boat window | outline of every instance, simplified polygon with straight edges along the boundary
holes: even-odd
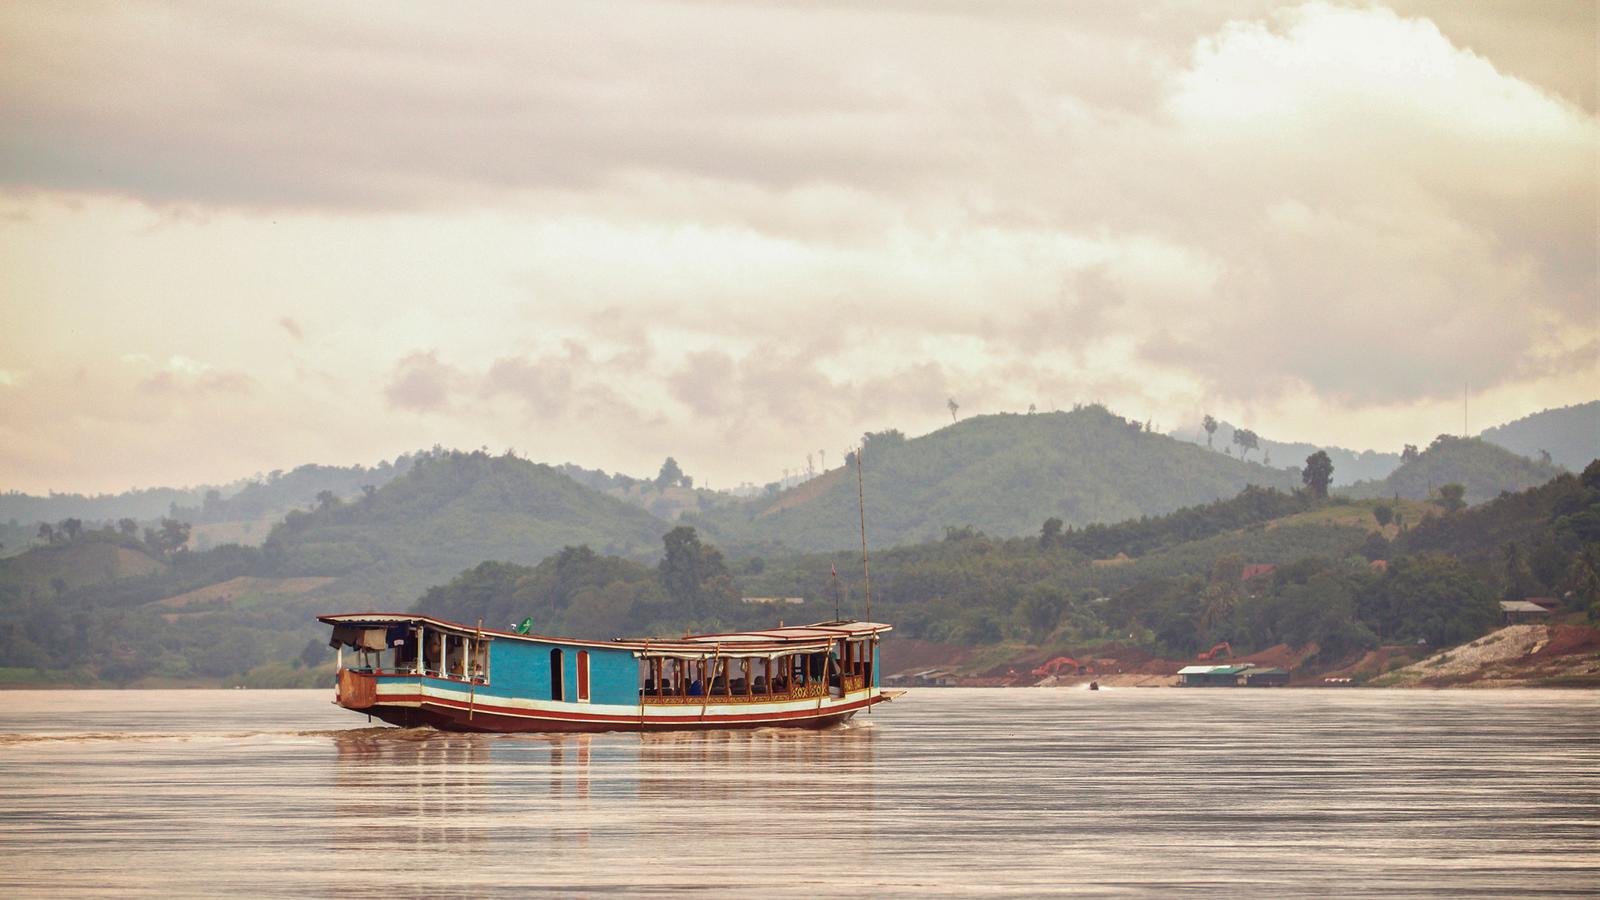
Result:
[[[489,662],[489,657],[491,642],[480,639],[473,641],[474,645],[472,667],[472,676],[487,682],[490,669]]]
[[[563,671],[564,663],[562,650],[554,647],[550,652],[550,671],[551,699],[561,701],[565,699],[563,685]]]
[[[415,670],[417,645],[415,631],[408,628],[394,645],[391,660],[390,670],[409,672]]]

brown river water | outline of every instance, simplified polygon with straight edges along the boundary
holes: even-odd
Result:
[[[920,689],[834,730],[544,736],[461,735],[370,727],[363,717],[330,705],[330,691],[5,692],[0,721],[0,895],[289,895],[412,896],[699,892],[733,895],[1091,894],[1269,896],[1593,894],[1600,891],[1600,694],[1574,691]]]

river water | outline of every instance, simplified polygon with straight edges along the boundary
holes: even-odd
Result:
[[[572,736],[475,736],[370,727],[362,716],[331,706],[329,691],[8,692],[0,721],[0,895],[429,895],[712,891],[720,894],[921,895],[929,892],[1274,895],[1595,893],[1600,883],[1600,695],[1585,692],[1509,691],[921,689],[835,730]]]

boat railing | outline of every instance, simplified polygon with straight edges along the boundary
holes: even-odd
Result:
[[[828,693],[828,685],[820,679],[803,685],[795,686],[776,692],[733,693],[729,694],[715,691],[708,695],[702,694],[683,695],[679,694],[655,694],[641,691],[641,700],[646,705],[695,705],[737,703],[769,703],[818,698]]]
[[[341,670],[356,674],[389,677],[424,677],[466,683],[488,684],[487,679],[482,673],[476,673],[469,679],[466,675],[459,673],[444,673],[431,669],[425,669],[419,673],[415,668],[398,669],[367,666],[349,666]]]

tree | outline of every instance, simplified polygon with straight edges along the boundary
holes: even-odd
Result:
[[[328,649],[325,642],[314,638],[303,648],[296,660],[296,666],[313,668],[323,663],[327,658]]]
[[[136,520],[132,518],[123,518],[118,520],[117,525],[121,534],[127,537],[135,537],[138,532],[138,524]]]
[[[1600,547],[1590,545],[1574,555],[1565,577],[1565,583],[1569,592],[1567,602],[1569,606],[1586,611],[1590,622],[1600,621]]]
[[[664,461],[654,482],[657,488],[663,490],[668,487],[679,483],[683,477],[683,473],[676,460],[669,456]]]
[[[959,406],[955,398],[951,397],[947,401],[947,407],[952,417],[953,424],[957,419],[957,413]]]
[[[1389,506],[1385,504],[1380,504],[1373,508],[1374,518],[1381,529],[1386,528],[1394,518],[1394,510]]]
[[[1249,429],[1236,429],[1232,439],[1233,443],[1241,447],[1240,457],[1242,461],[1247,458],[1249,451],[1259,448],[1259,439],[1255,432]]]
[[[1494,590],[1476,577],[1461,563],[1447,555],[1393,559],[1386,575],[1375,587],[1372,601],[1367,604],[1372,617],[1376,619],[1379,633],[1389,639],[1407,640],[1421,638],[1436,646],[1450,646],[1479,636],[1495,624],[1499,611]]]
[[[1302,474],[1302,480],[1316,499],[1326,499],[1334,467],[1328,454],[1322,450],[1318,450],[1306,458],[1306,464]]]
[[[1443,484],[1438,488],[1437,495],[1433,502],[1442,508],[1448,513],[1455,513],[1467,506],[1464,498],[1465,486],[1458,483]]]
[[[81,534],[83,530],[83,522],[79,519],[70,517],[61,521],[58,525],[58,530],[65,536],[65,540],[69,542],[77,539]]]
[[[1548,466],[1553,464],[1553,459],[1551,453],[1546,449],[1539,449],[1538,451],[1541,463]]]
[[[1207,414],[1203,416],[1202,426],[1207,435],[1207,445],[1208,449],[1214,449],[1213,444],[1213,436],[1218,428],[1218,422],[1212,415]]]
[[[1541,593],[1541,588],[1520,545],[1514,541],[1508,541],[1503,549],[1505,560],[1505,577],[1506,585],[1502,596],[1507,600],[1523,599]]]
[[[57,541],[56,529],[48,523],[40,523],[37,534],[39,538],[43,539],[49,544],[53,544]]]
[[[1029,591],[1016,605],[1013,610],[1014,621],[1025,631],[1031,641],[1042,640],[1055,630],[1068,603],[1068,598],[1059,588],[1041,587]]]
[[[340,504],[340,499],[333,491],[325,489],[317,493],[315,498],[317,503],[317,508],[322,511],[328,511]]]
[[[1048,549],[1060,545],[1062,537],[1063,521],[1056,517],[1050,517],[1045,520],[1042,527],[1039,542],[1039,546],[1043,549]]]
[[[732,582],[721,552],[715,548],[702,544],[695,529],[690,526],[677,526],[664,535],[665,554],[658,566],[659,578],[669,598],[691,617],[699,617],[705,614],[713,599],[727,599],[732,592]]]
[[[188,542],[191,530],[190,524],[170,517],[163,517],[157,530],[146,529],[146,541],[158,554],[163,555],[174,552],[184,547]]]
[[[1401,460],[1402,464],[1409,463],[1414,461],[1421,457],[1417,445],[1411,444],[1405,444],[1401,456]]]
[[[1371,561],[1387,559],[1389,552],[1389,543],[1380,532],[1373,532],[1368,534],[1362,548],[1362,555]]]

